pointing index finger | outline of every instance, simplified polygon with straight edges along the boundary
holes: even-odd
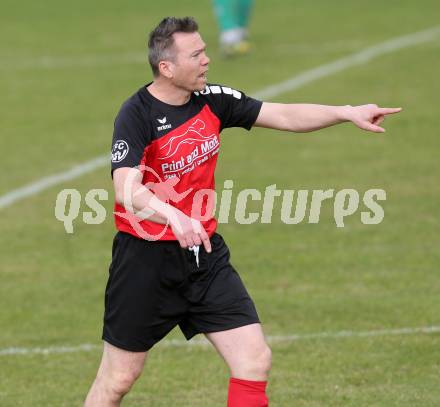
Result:
[[[396,108],[379,108],[379,113],[385,115],[398,113],[402,111],[402,108],[400,107]]]

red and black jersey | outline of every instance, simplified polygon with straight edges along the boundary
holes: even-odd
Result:
[[[225,86],[209,84],[203,91],[192,93],[189,101],[183,105],[176,106],[167,104],[153,97],[149,92],[146,85],[128,99],[122,106],[115,120],[112,150],[112,170],[123,167],[139,167],[143,174],[143,183],[160,198],[189,216],[201,219],[203,225],[210,236],[215,232],[217,222],[207,211],[207,194],[215,188],[214,175],[220,144],[220,132],[226,127],[241,127],[250,130],[257,118],[263,102],[254,99],[237,90]],[[141,220],[130,213],[121,205],[115,203],[115,222],[118,230],[140,237],[148,236],[155,240],[176,240],[170,227],[147,220]],[[201,199],[206,192],[206,198]]]

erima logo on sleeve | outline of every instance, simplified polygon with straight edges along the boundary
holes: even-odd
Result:
[[[129,151],[129,147],[126,141],[122,140],[117,140],[113,145],[111,154],[113,163],[118,163],[125,159]]]

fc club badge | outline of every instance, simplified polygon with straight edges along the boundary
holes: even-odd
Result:
[[[118,163],[122,161],[127,155],[129,151],[129,147],[126,141],[122,140],[119,140],[114,143],[112,150],[112,162],[114,163]]]

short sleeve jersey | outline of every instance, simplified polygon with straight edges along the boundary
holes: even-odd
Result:
[[[222,85],[208,84],[202,92],[193,92],[188,102],[178,106],[167,104],[155,98],[148,90],[146,85],[124,102],[115,120],[112,147],[112,171],[124,167],[138,167],[142,174],[142,181],[158,198],[179,209],[189,216],[200,220],[210,237],[215,231],[218,222],[212,217],[213,195],[215,187],[214,173],[220,146],[220,133],[224,128],[241,127],[250,130],[256,120],[261,108],[262,102],[247,96],[242,92]],[[135,216],[121,205],[115,202],[115,223],[118,230],[129,233],[135,236],[155,240],[177,240],[170,226],[152,222],[146,217]]]

